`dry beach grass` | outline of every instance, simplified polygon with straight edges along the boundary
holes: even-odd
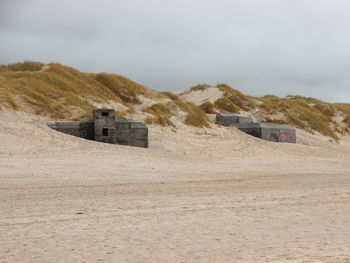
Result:
[[[317,132],[339,141],[339,135],[350,135],[350,104],[334,104],[321,101],[317,99],[298,96],[289,96],[285,98],[280,98],[275,96],[251,97],[225,84],[219,84],[212,86],[206,84],[198,85],[178,94],[153,90],[117,74],[99,73],[87,73],[81,72],[76,69],[55,63],[45,64],[38,62],[26,62],[9,65],[0,65],[0,110],[9,109],[18,110],[59,120],[67,119],[72,120],[77,120],[90,115],[92,109],[99,106],[112,107],[117,110],[119,115],[126,115],[130,117],[137,117],[144,116],[141,120],[151,124],[176,127],[173,118],[180,119],[187,125],[198,127],[210,127],[205,113],[213,113],[222,111],[233,112],[239,112],[251,115],[256,119],[277,123],[284,123],[292,125],[312,133]],[[171,108],[171,114],[166,114],[160,107]],[[158,109],[148,109],[154,104],[158,104]]]

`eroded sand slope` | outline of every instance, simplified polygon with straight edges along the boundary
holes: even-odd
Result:
[[[182,127],[175,133],[169,130],[156,127],[150,128],[150,149],[144,149],[97,143],[59,133],[46,127],[43,119],[17,113],[1,112],[0,120],[0,262],[350,262],[350,142],[345,138],[339,145],[329,142],[327,138],[309,135],[299,131],[299,143],[295,145],[264,142],[233,129],[217,128],[205,131]]]

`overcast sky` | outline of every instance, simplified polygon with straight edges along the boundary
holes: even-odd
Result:
[[[58,0],[0,0],[0,64],[14,63],[28,60],[46,62],[58,62],[88,72],[104,72],[117,73],[157,90],[180,91],[200,83],[226,83],[250,95],[259,96],[269,94],[284,96],[290,94],[297,94],[316,97],[329,101],[350,102],[350,0]]]

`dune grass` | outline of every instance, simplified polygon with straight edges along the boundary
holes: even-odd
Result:
[[[209,120],[204,111],[199,107],[190,102],[183,101],[179,100],[177,100],[176,102],[175,100],[175,105],[182,111],[186,113],[186,117],[184,123],[191,126],[203,128],[208,128],[210,127]]]
[[[12,64],[4,65],[0,65],[0,72],[6,72],[23,71],[37,71],[42,70],[45,65],[42,63],[38,62],[26,61],[27,62]]]
[[[210,85],[206,84],[199,84],[197,85],[192,87],[187,91],[189,92],[193,91],[204,90],[210,87]]]
[[[154,117],[147,117],[144,122],[147,126],[147,124],[155,125],[159,125],[165,127],[176,127],[174,123],[167,117],[161,116],[158,116]]]
[[[279,122],[289,124],[307,131],[312,132],[316,131],[337,141],[339,138],[336,133],[331,127],[331,124],[336,125],[336,124],[332,122],[332,118],[337,110],[331,105],[312,98],[306,98],[299,96],[290,96],[286,98],[280,98],[272,96],[265,97],[258,99],[263,102],[259,107],[262,113],[271,121],[270,116],[274,115],[281,116],[272,122]]]
[[[252,109],[256,106],[254,100],[235,89],[226,84],[219,84],[215,86],[224,93],[224,96],[230,100],[236,107],[245,111],[251,110]]]
[[[202,104],[199,107],[207,114],[215,114],[217,112],[216,107],[215,105],[209,102],[206,102]]]
[[[348,127],[349,130],[350,128],[350,104],[341,103],[340,103],[333,104],[334,107],[340,111],[345,115],[344,123],[346,123]]]
[[[167,98],[173,100],[179,100],[179,96],[177,94],[170,92],[161,92],[161,94],[165,96]]]
[[[32,109],[35,113],[52,117],[54,119],[75,119],[80,116],[88,116],[92,109],[94,108],[93,103],[100,103],[110,101],[114,101],[131,107],[138,102],[139,104],[138,95],[142,95],[146,97],[160,97],[165,96],[158,93],[119,75],[102,73],[96,74],[83,73],[73,68],[54,63],[45,66],[45,71],[42,63],[26,62],[1,67],[0,80],[1,93],[0,102],[7,107],[24,110],[28,108]]]
[[[227,97],[223,97],[217,100],[216,100],[214,104],[219,111],[224,112],[229,112],[236,113],[240,111],[240,108],[228,98]]]
[[[298,96],[289,96],[282,98],[273,95],[269,95],[259,98],[255,98],[245,95],[225,84],[219,84],[214,86],[223,92],[224,96],[213,103],[206,102],[199,106],[183,100],[176,94],[169,92],[159,92],[148,88],[119,75],[104,73],[83,73],[73,68],[54,63],[46,65],[41,62],[26,62],[7,65],[0,65],[0,110],[8,108],[15,110],[27,111],[57,119],[76,120],[85,116],[90,116],[95,103],[105,103],[111,101],[122,104],[129,109],[119,114],[135,114],[134,105],[141,103],[141,96],[154,100],[160,99],[164,102],[157,103],[143,110],[153,116],[146,118],[146,123],[175,127],[174,123],[170,119],[178,114],[178,109],[185,113],[185,124],[197,127],[210,127],[209,120],[205,113],[250,111],[269,122],[289,124],[310,132],[318,132],[335,140],[339,139],[338,134],[350,133],[350,104],[341,103],[333,104],[327,103],[317,99]],[[200,90],[204,90],[211,87],[207,84],[200,84],[183,93]],[[344,123],[347,127],[336,122],[333,118],[340,113],[344,118]]]
[[[162,104],[154,104],[142,110],[145,112],[152,114],[155,117],[150,117],[146,118],[145,123],[147,124],[151,124],[164,126],[168,126],[175,127],[175,125],[170,119],[174,114],[166,105]]]

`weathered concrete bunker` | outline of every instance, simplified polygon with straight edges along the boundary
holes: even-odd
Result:
[[[108,143],[142,147],[148,148],[148,128],[143,123],[134,121],[123,117],[119,118],[115,118],[115,111],[112,109],[95,109],[93,112],[93,120],[85,118],[79,122],[56,122],[47,124],[49,127],[58,131],[79,137],[91,140]]]
[[[251,118],[247,116],[242,115],[233,113],[218,113],[216,116],[216,124],[221,124],[219,125],[227,126],[234,125],[238,123],[251,123],[253,122]]]
[[[216,116],[216,123],[225,126],[234,126],[246,133],[264,140],[275,142],[296,143],[296,130],[293,126],[277,124],[265,123],[253,123],[252,119],[246,116],[230,113],[218,113]]]

